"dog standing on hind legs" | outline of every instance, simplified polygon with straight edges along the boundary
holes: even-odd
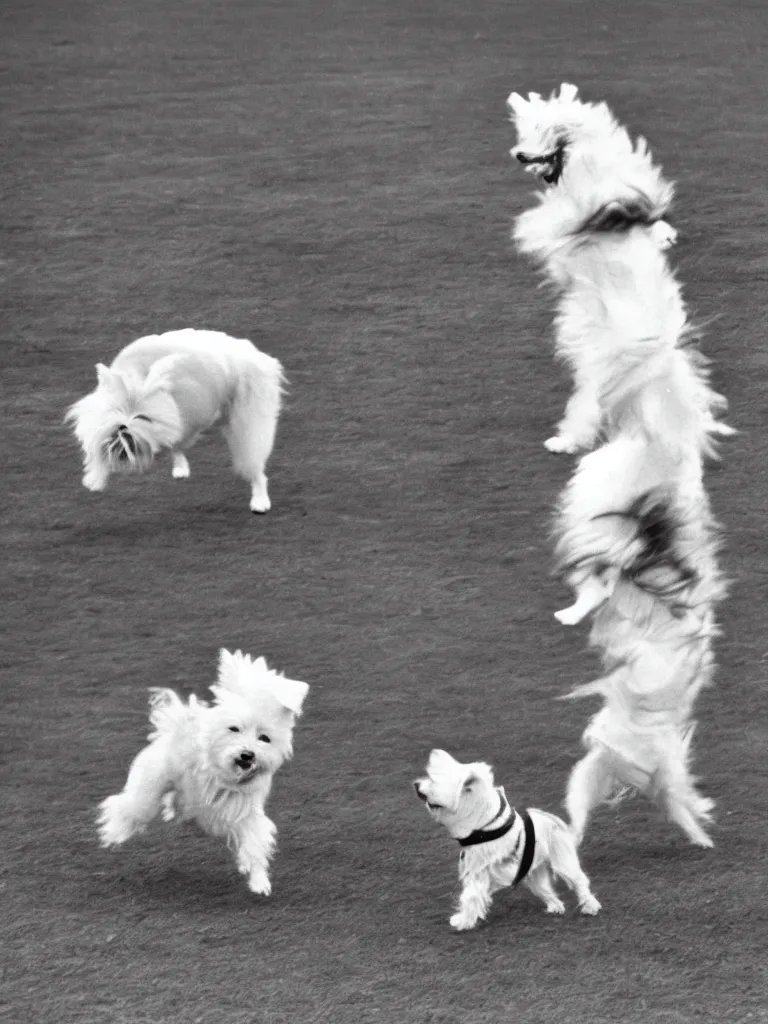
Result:
[[[231,454],[234,471],[248,482],[251,488],[250,509],[259,514],[271,509],[265,467],[273,447],[281,405],[284,377],[280,362],[258,350],[250,341],[232,338],[221,332],[188,329],[140,338],[124,348],[109,367],[97,364],[97,389],[73,405],[66,414],[85,455],[83,485],[94,492],[104,490],[112,473],[143,473],[150,468],[156,456],[165,448],[171,452],[173,478],[180,479],[191,475],[186,453],[211,426],[220,425]]]

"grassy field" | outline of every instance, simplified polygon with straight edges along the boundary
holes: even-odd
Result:
[[[766,794],[768,790],[767,473],[765,97],[768,91],[768,17],[762,2],[503,0],[67,0],[7,0],[0,13],[2,96],[2,422],[4,485],[2,945],[4,1020],[11,1024],[523,1024],[743,1024],[768,1019]],[[525,892],[500,896],[485,927],[462,937],[449,931],[456,852],[409,791],[432,745],[493,762],[513,801],[558,809],[589,707],[554,700],[596,670],[582,630],[564,631],[551,617],[566,595],[551,573],[550,511],[571,467],[541,446],[567,397],[567,382],[551,360],[549,300],[508,240],[512,218],[530,201],[531,181],[511,165],[504,99],[513,88],[547,91],[565,78],[645,135],[679,189],[676,260],[694,317],[708,323],[704,344],[739,431],[708,478],[727,537],[725,566],[736,582],[723,616],[717,685],[701,699],[696,766],[718,806],[714,851],[696,850],[643,801],[598,814],[582,854],[604,914],[551,920]],[[204,695],[220,645],[244,648],[312,685],[293,760],[278,779],[270,809],[280,831],[272,898],[251,897],[219,840],[159,826],[114,854],[98,849],[93,826],[96,803],[118,788],[146,733],[146,687],[161,684]],[[285,364],[291,387],[270,472],[273,513],[255,518],[214,437],[193,451],[191,481],[174,482],[166,470],[93,496],[81,487],[78,450],[61,423],[66,406],[94,385],[94,365],[137,336],[182,326],[211,327],[249,338]]]

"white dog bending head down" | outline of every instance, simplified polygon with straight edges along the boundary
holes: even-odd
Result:
[[[148,744],[134,759],[123,792],[108,798],[101,805],[99,824],[101,843],[107,847],[120,845],[161,813],[166,822],[179,815],[182,820],[195,820],[207,833],[224,836],[235,851],[239,871],[248,876],[251,890],[265,894],[270,891],[267,869],[274,846],[275,828],[263,812],[275,773],[292,754],[292,734],[308,689],[307,684],[286,678],[269,668],[264,659],[221,650],[217,682],[210,687],[215,701],[210,705],[191,696],[186,704],[170,689],[152,689],[150,720],[153,727]]]
[[[456,930],[470,929],[487,916],[493,892],[501,888],[522,884],[545,902],[548,913],[563,913],[565,908],[552,886],[554,878],[559,877],[576,892],[582,913],[595,915],[601,906],[590,891],[589,881],[581,868],[573,839],[566,824],[558,817],[532,808],[519,814],[508,804],[503,787],[495,787],[492,767],[484,762],[461,764],[444,750],[436,749],[431,752],[425,776],[414,782],[415,791],[433,818],[445,827],[462,848],[459,863],[459,873],[462,889],[458,909],[449,920]]]

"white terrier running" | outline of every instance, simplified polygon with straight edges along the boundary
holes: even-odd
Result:
[[[300,714],[309,685],[282,676],[268,668],[264,658],[254,660],[238,651],[233,654],[222,648],[217,683],[210,687],[215,699],[212,706],[191,697],[185,705],[172,689],[152,690],[150,721],[154,728],[149,743],[134,759],[123,791],[104,800],[100,807],[99,832],[103,847],[119,846],[144,829],[159,813],[168,822],[178,815],[182,820],[195,820],[206,833],[224,837],[234,852],[238,870],[247,877],[251,892],[267,895],[272,891],[267,869],[275,846],[276,828],[264,811],[275,773],[291,755],[294,722]]]

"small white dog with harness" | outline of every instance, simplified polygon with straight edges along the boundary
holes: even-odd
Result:
[[[424,777],[414,781],[415,791],[433,818],[445,827],[462,848],[459,860],[459,875],[462,887],[458,909],[450,918],[451,927],[459,931],[471,929],[487,917],[493,893],[502,888],[523,885],[545,902],[547,913],[563,914],[566,908],[555,892],[553,881],[561,878],[577,895],[581,912],[588,915],[596,915],[602,907],[591,891],[588,878],[581,867],[571,831],[563,820],[554,815],[532,808],[519,812],[509,805],[503,787],[495,786],[492,766],[482,762],[462,764],[444,750],[436,749],[431,752]]]

